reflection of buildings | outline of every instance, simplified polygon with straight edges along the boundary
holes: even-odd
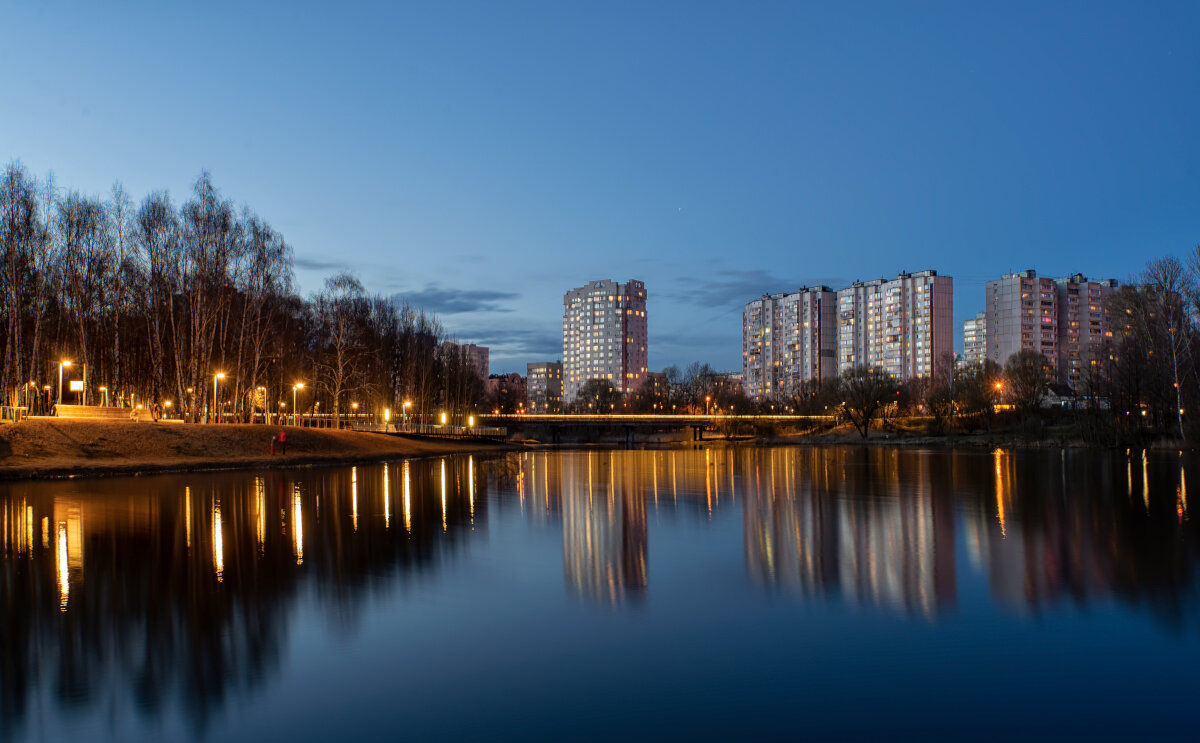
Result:
[[[616,603],[627,597],[639,597],[647,588],[647,521],[646,500],[636,483],[636,468],[615,470],[613,453],[588,454],[585,461],[575,457],[564,466],[564,487],[562,495],[564,571],[567,582],[583,595]]]
[[[772,451],[754,481],[745,481],[744,520],[747,568],[750,574],[772,584],[799,589],[807,593],[838,593],[856,603],[885,605],[930,614],[955,601],[954,522],[947,493],[934,497],[926,457],[903,456],[897,450]]]

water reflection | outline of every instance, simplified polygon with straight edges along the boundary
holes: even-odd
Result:
[[[388,485],[395,465],[246,476],[234,473],[0,485],[0,690],[0,740],[23,725],[33,698],[53,697],[65,708],[84,708],[110,693],[111,683],[126,684],[137,708],[149,719],[158,719],[174,708],[186,710],[200,729],[233,690],[254,687],[274,671],[287,640],[289,614],[302,584],[312,583],[319,601],[350,618],[370,593],[402,587],[410,578],[439,569],[447,557],[460,553],[459,541],[487,516],[486,499],[468,504],[468,495],[456,489],[467,460],[403,465],[405,531],[392,532]],[[486,483],[470,485],[485,497]]]
[[[37,699],[50,698],[66,709],[91,707],[115,683],[131,696],[140,714],[153,721],[181,708],[201,730],[230,697],[278,675],[300,595],[311,596],[339,620],[333,631],[351,631],[369,598],[404,589],[463,560],[468,543],[486,549],[490,521],[507,516],[554,535],[553,553],[534,552],[535,561],[561,562],[567,594],[589,604],[647,607],[656,587],[652,568],[712,552],[714,533],[729,533],[741,546],[733,574],[760,592],[931,622],[964,604],[971,588],[1008,616],[1113,600],[1176,630],[1197,618],[1197,533],[1188,511],[1187,473],[1197,462],[1189,455],[1124,452],[929,452],[880,449],[727,449],[671,451],[529,452],[491,459],[468,457],[329,470],[236,473],[1,485],[0,500],[0,739],[22,727]],[[651,547],[667,531],[684,536],[690,555],[650,555]],[[543,589],[563,596],[562,581]],[[394,495],[401,510],[393,524]]]

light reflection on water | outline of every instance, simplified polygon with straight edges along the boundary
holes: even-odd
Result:
[[[702,450],[533,452],[490,458],[467,456],[373,466],[0,485],[1,734],[39,738],[67,709],[100,722],[113,712],[112,696],[133,700],[121,737],[160,737],[164,719],[176,721],[168,734],[188,737],[233,713],[232,731],[254,719],[236,701],[260,687],[305,683],[290,674],[300,658],[333,656],[334,638],[323,634],[301,647],[289,642],[290,627],[321,606],[335,605],[339,616],[419,617],[428,605],[412,599],[382,610],[371,602],[413,585],[465,596],[460,632],[489,637],[488,616],[529,578],[493,566],[561,564],[562,583],[539,581],[522,618],[535,637],[494,636],[494,643],[526,642],[532,658],[548,662],[536,632],[580,611],[633,615],[629,639],[678,607],[691,575],[709,566],[697,589],[722,605],[722,623],[754,636],[764,602],[790,608],[799,627],[810,609],[871,616],[900,632],[914,620],[979,629],[1076,607],[1131,613],[1137,633],[1183,638],[1196,660],[1197,535],[1188,513],[1186,477],[1191,456],[1137,452],[937,452],[845,448],[707,449]],[[552,683],[531,659],[521,677],[534,690]],[[379,653],[407,653],[422,637],[395,636]],[[448,649],[445,659],[469,675],[478,669]],[[870,669],[873,660],[848,653],[840,662]],[[399,495],[403,521],[392,524],[393,495]],[[986,616],[977,626],[956,615],[964,603],[969,617]],[[540,534],[562,535],[552,554]],[[135,721],[158,720],[153,736]],[[705,614],[687,620],[704,628]]]

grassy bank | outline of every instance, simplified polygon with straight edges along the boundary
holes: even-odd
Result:
[[[480,441],[424,440],[376,434],[288,427],[287,455],[270,455],[270,441],[280,428],[257,425],[190,425],[87,421],[56,421],[39,420],[0,426],[0,479],[24,479],[133,473],[140,472],[300,465],[368,461],[448,453],[509,450],[512,446]]]

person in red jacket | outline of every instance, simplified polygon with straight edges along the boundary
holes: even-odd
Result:
[[[280,452],[282,455],[286,455],[287,434],[286,429],[281,429],[278,435],[278,441],[280,448]]]

